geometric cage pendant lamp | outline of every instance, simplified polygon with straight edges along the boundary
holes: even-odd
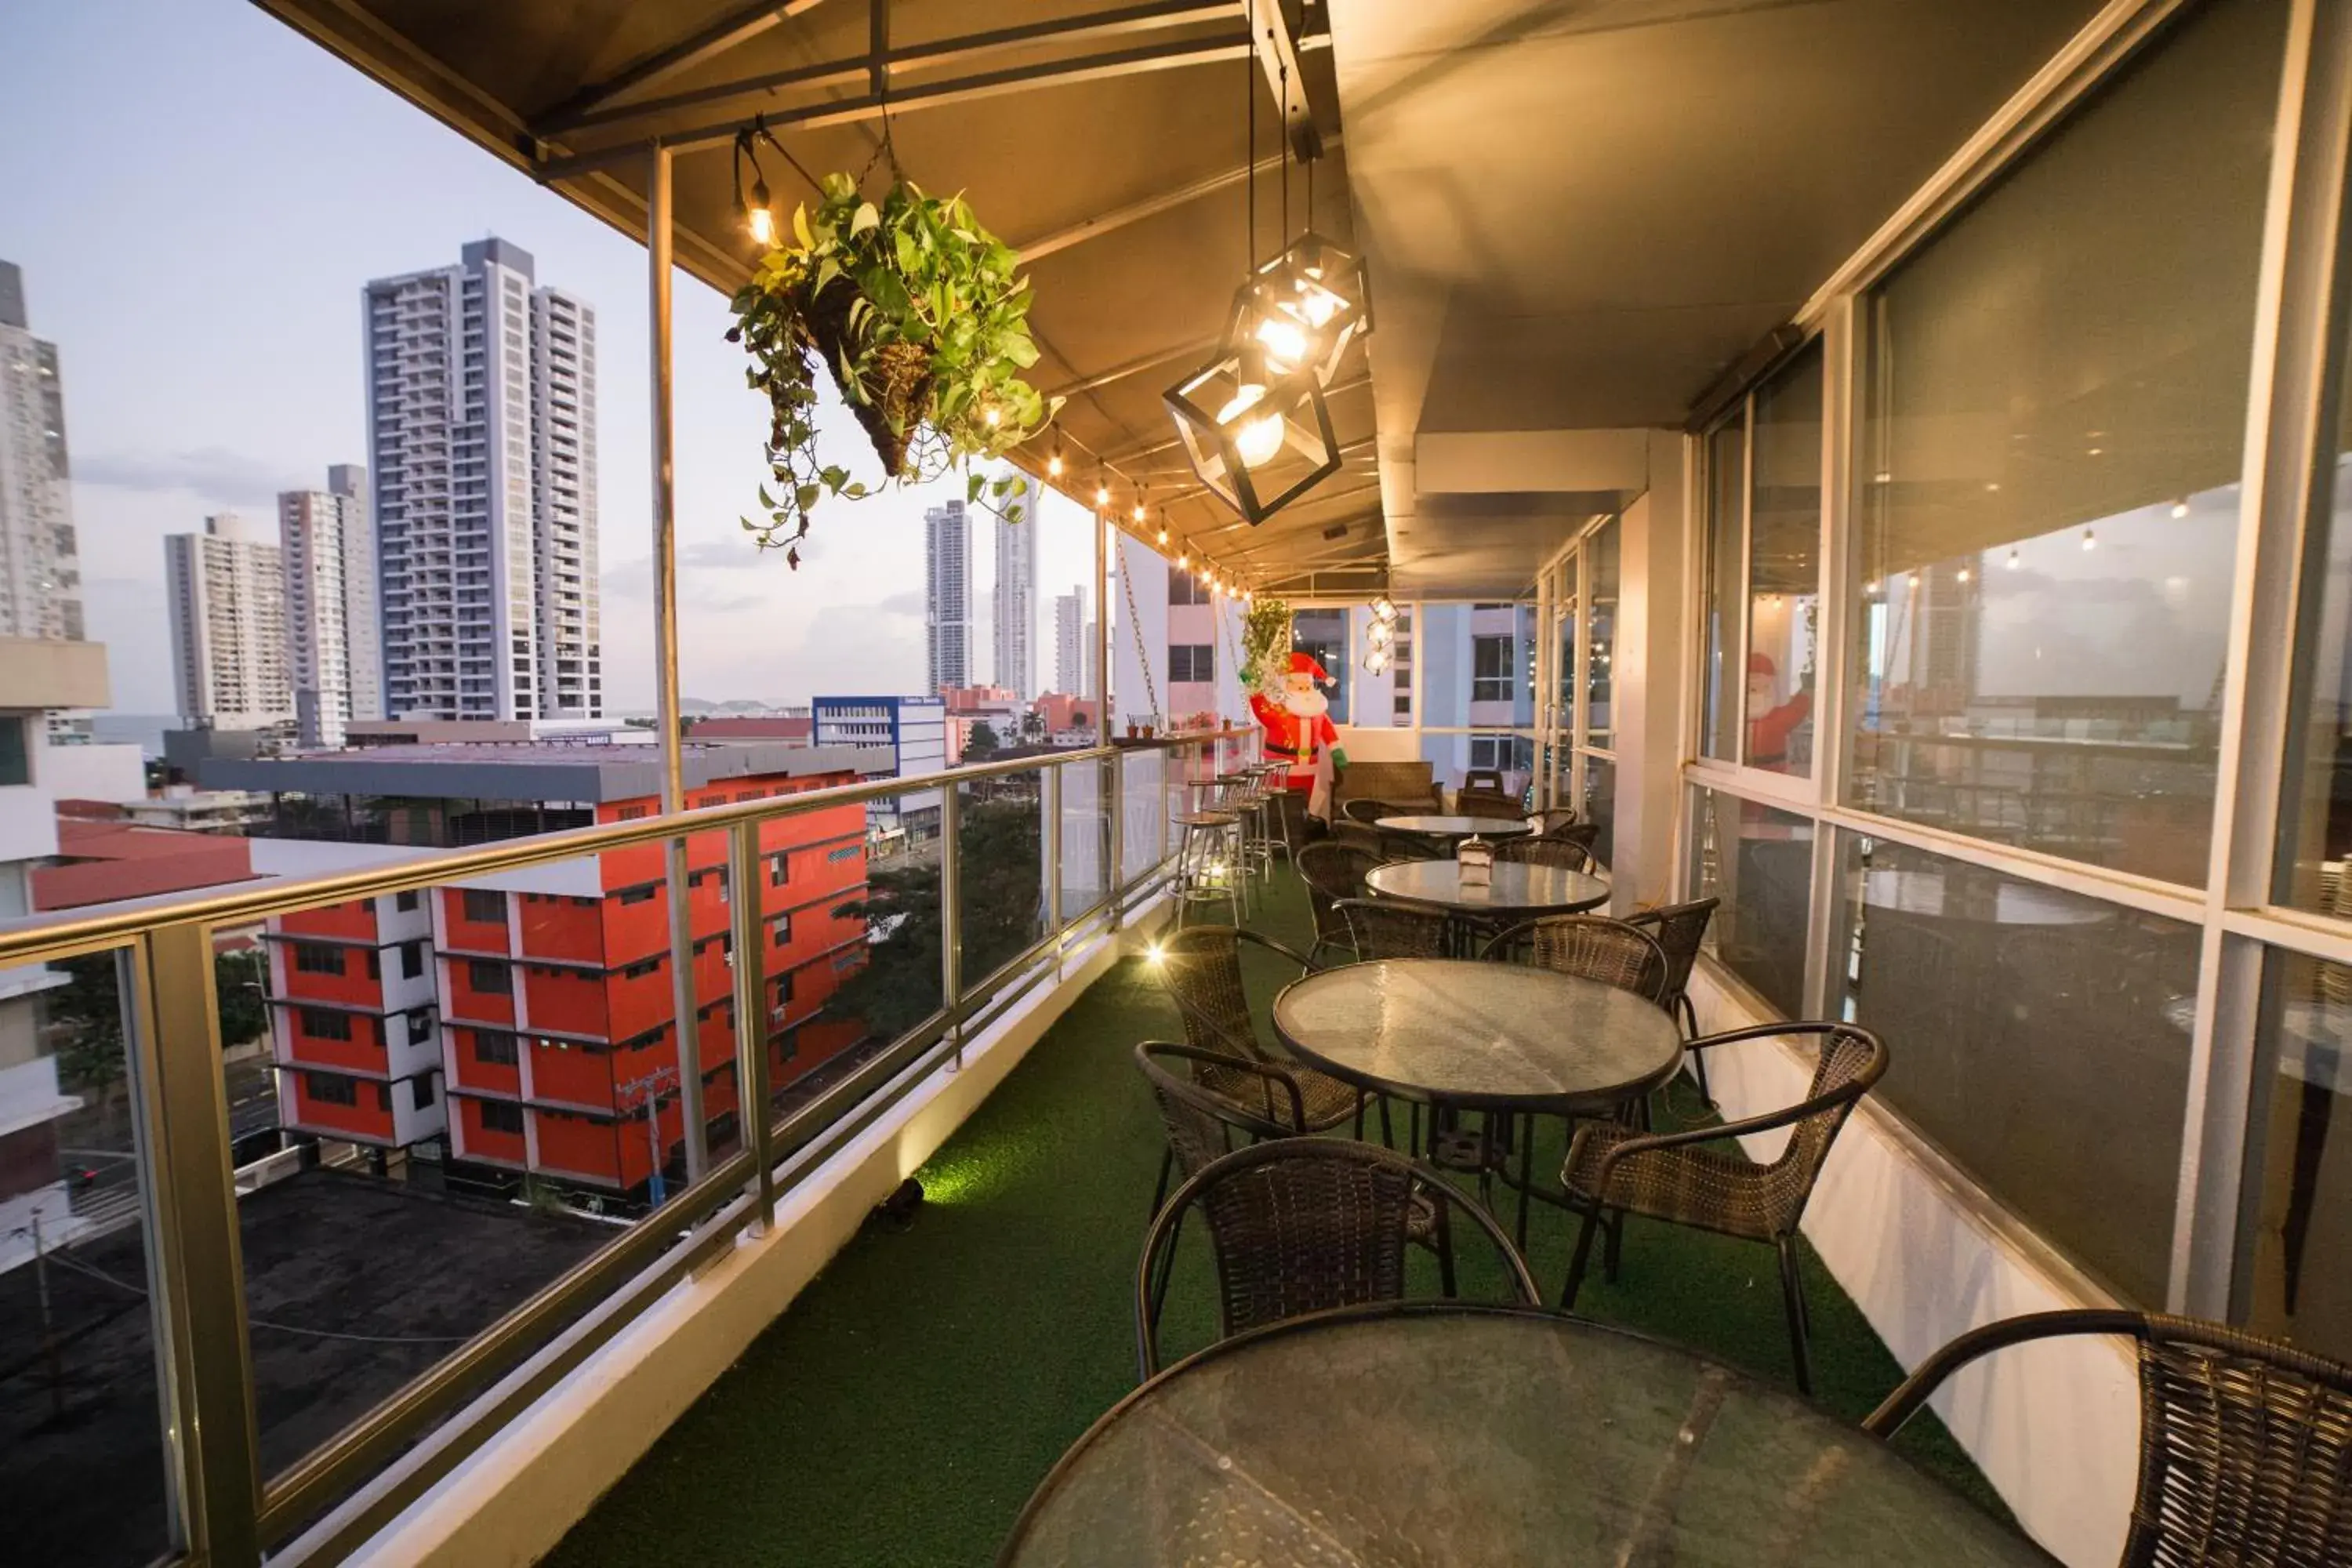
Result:
[[[1213,359],[1163,394],[1193,470],[1206,488],[1254,526],[1340,468],[1340,454],[1316,366],[1278,362],[1253,341],[1226,345]]]
[[[1228,351],[1254,342],[1265,353],[1270,367],[1277,372],[1302,365],[1311,366],[1320,384],[1330,385],[1349,346],[1371,331],[1372,322],[1363,262],[1310,230],[1279,254],[1258,268],[1235,293],[1223,342]]]

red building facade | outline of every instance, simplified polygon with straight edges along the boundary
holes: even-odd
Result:
[[[645,1106],[655,1100],[663,1164],[675,1168],[682,1149],[667,896],[661,847],[650,847],[286,917],[272,929],[272,992],[285,1124],[290,1129],[390,1148],[445,1137],[449,1160],[625,1194],[646,1188],[656,1157]],[[862,900],[866,885],[865,807],[847,804],[761,825],[763,1037],[777,1091],[862,1038],[858,1021],[816,1018],[844,975],[863,963],[867,935],[862,917],[840,912]],[[726,834],[704,833],[688,838],[688,915],[704,1106],[712,1147],[732,1147],[741,1111],[735,1058],[733,911]],[[689,748],[689,808],[771,798],[856,781],[864,754],[855,748],[783,749],[738,746]],[[561,797],[601,823],[631,820],[658,809],[653,794],[623,795],[643,765],[632,758],[596,769],[597,798]],[[581,789],[580,748],[539,747],[563,754],[543,783],[548,789]],[[415,777],[383,781],[384,792],[414,797]],[[495,782],[505,792],[527,783],[510,764]],[[471,795],[467,804],[533,797]],[[483,782],[452,773],[452,790]]]

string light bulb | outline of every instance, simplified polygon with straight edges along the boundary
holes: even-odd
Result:
[[[2096,550],[2097,542],[2094,528],[2085,527],[2080,547],[2086,552]]]
[[[1178,570],[1189,570],[1189,553],[1180,552],[1177,562]]]
[[[1141,524],[1146,521],[1148,514],[1147,507],[1139,494],[1139,498],[1132,506],[1130,513],[1131,521],[1138,524]]]
[[[1158,545],[1163,547],[1168,544],[1170,538],[1169,531],[1163,521],[1158,531],[1156,542]]]
[[[1969,583],[1972,574],[1970,569],[1966,566],[1961,566],[1957,573],[1957,581],[1962,584]]]
[[[2176,500],[2171,508],[2170,516],[2177,520],[2185,518],[2189,515],[2189,507],[2186,498]]]
[[[2013,545],[2008,552],[2005,563],[2006,569],[2012,571],[2019,570],[2022,564],[2019,550]]]
[[[1047,467],[1049,478],[1059,479],[1064,475],[1066,465],[1061,447],[1058,442],[1049,458]]]

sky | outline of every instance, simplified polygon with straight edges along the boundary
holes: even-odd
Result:
[[[322,486],[329,464],[365,461],[361,290],[369,279],[456,263],[462,244],[494,233],[533,254],[539,279],[586,300],[599,318],[598,462],[604,676],[608,712],[648,710],[653,700],[647,279],[645,249],[472,145],[242,0],[10,0],[0,51],[0,257],[23,267],[32,331],[59,345],[89,637],[108,644],[116,711],[167,712],[172,705],[162,540],[225,510],[269,520],[278,489]],[[739,523],[763,476],[764,399],[745,385],[723,298],[681,271],[674,298],[681,689],[688,698],[803,702],[814,694],[920,691],[924,677],[923,509],[962,493],[955,482],[820,508],[798,572],[751,546]],[[1037,680],[1053,683],[1053,596],[1093,579],[1092,522],[1082,507],[1055,496],[1038,519]],[[973,523],[974,679],[989,678],[995,521]],[[836,405],[825,422],[827,457],[874,477],[871,448]]]

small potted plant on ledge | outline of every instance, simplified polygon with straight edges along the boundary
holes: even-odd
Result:
[[[980,226],[961,195],[936,199],[902,178],[877,202],[866,200],[847,174],[825,175],[818,205],[795,209],[789,229],[731,302],[736,322],[726,334],[752,356],[746,379],[771,401],[772,421],[766,448],[772,483],[761,489],[763,520],[741,520],[761,547],[781,547],[794,568],[814,510],[828,496],[856,500],[893,484],[933,480],[976,459],[1001,456],[1039,433],[1058,409],[1022,378],[1039,354],[1025,321],[1032,294],[1013,250]],[[817,454],[815,378],[822,364],[871,440],[886,478],[869,488]],[[1022,509],[1005,499],[1019,481],[968,473],[967,500],[1016,523]]]

